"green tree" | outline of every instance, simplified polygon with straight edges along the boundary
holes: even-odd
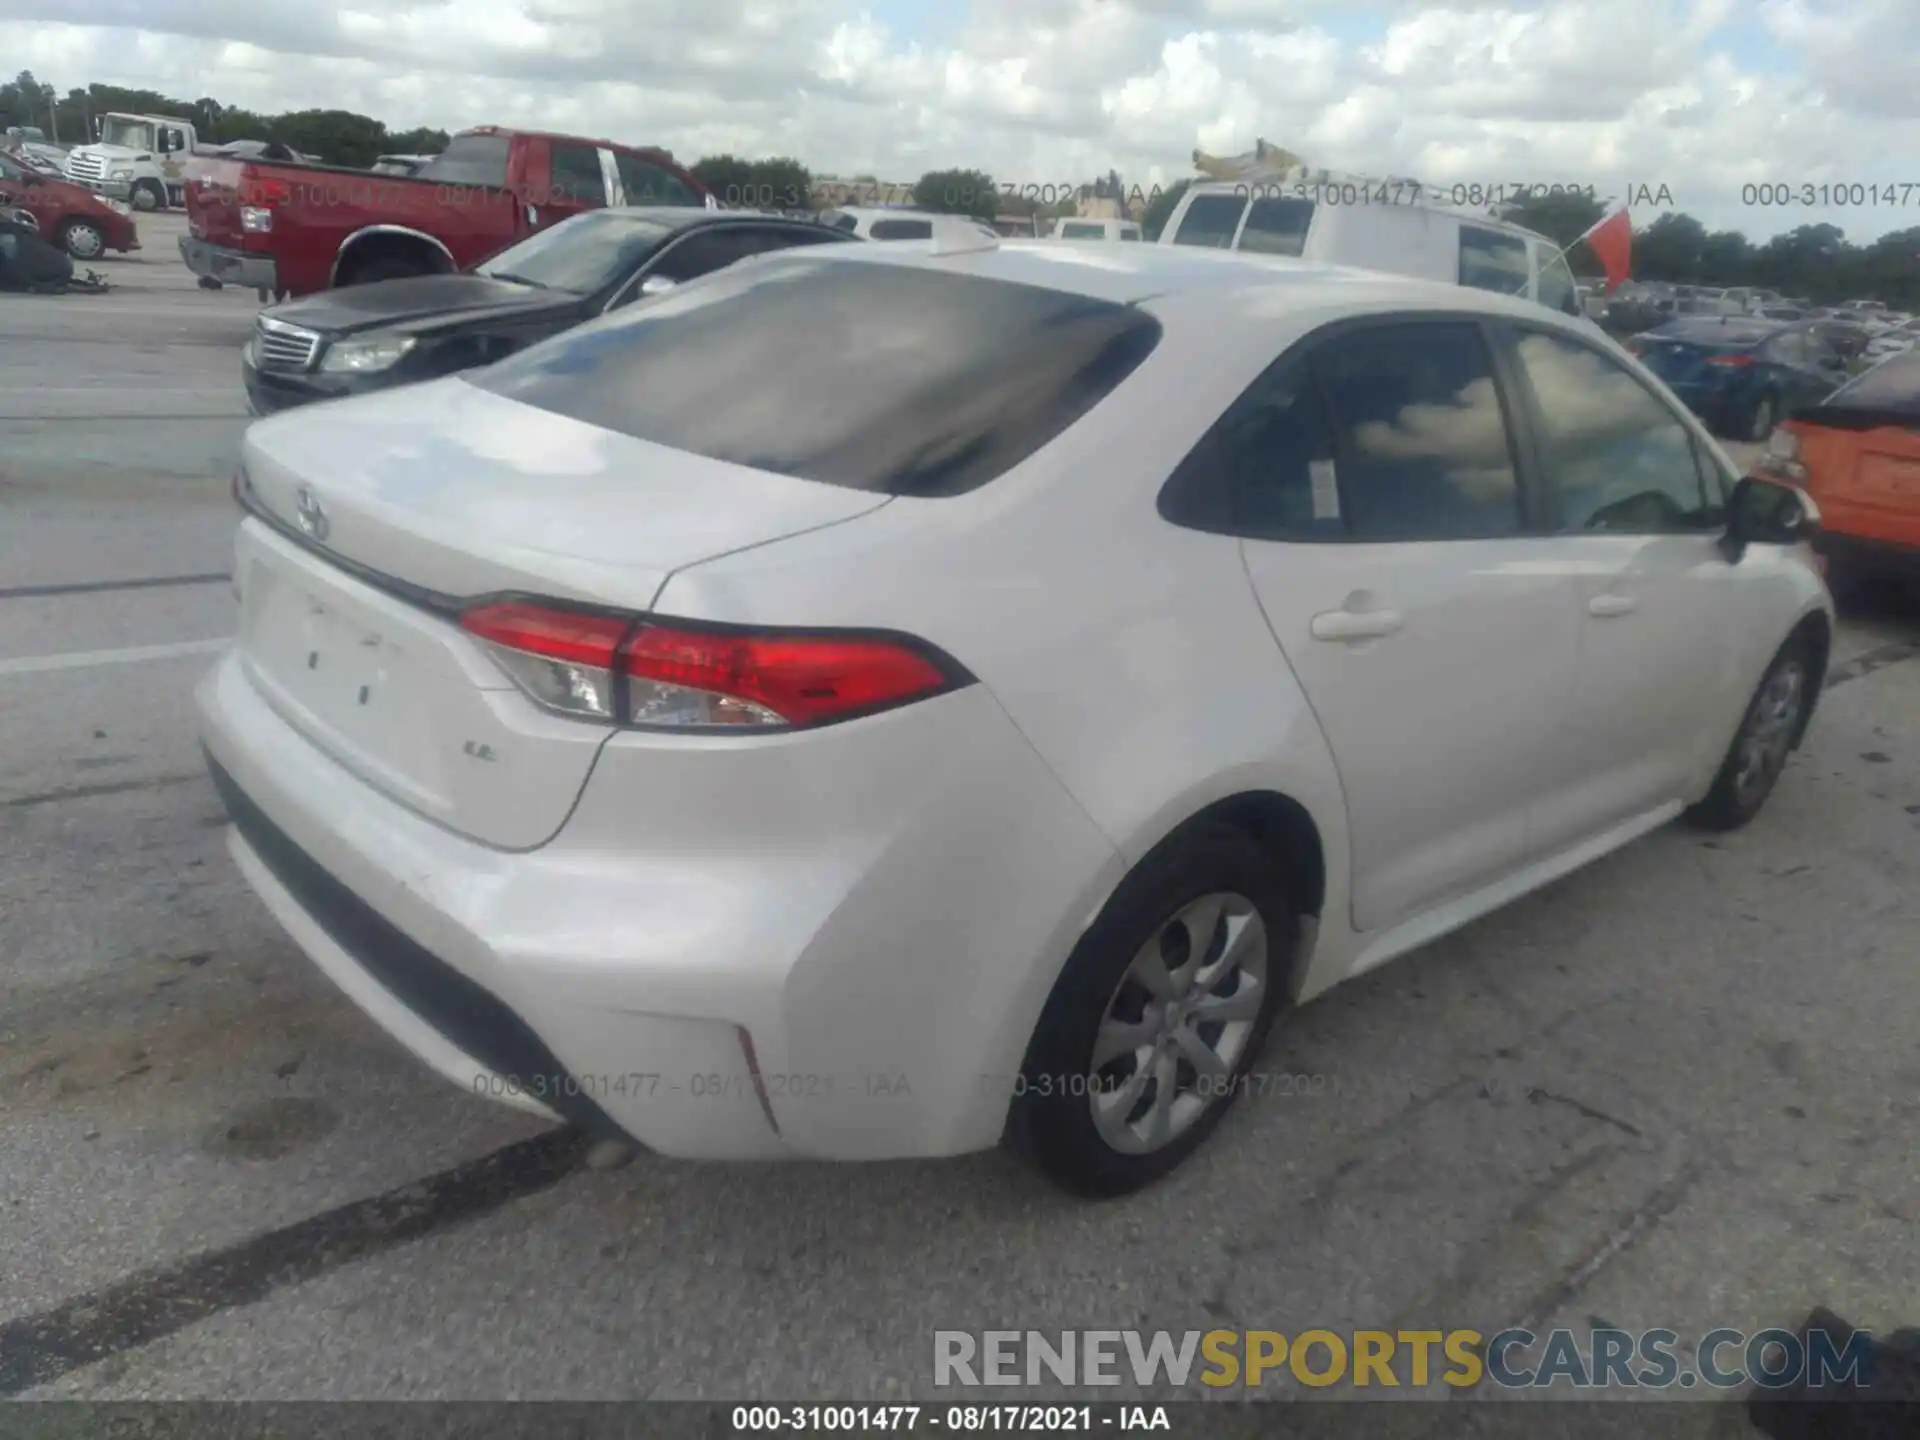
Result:
[[[1191,179],[1180,179],[1164,190],[1157,190],[1149,196],[1141,223],[1144,237],[1147,241],[1157,241],[1177,205],[1191,183]]]
[[[1668,211],[1635,235],[1633,268],[1638,278],[1677,282],[1693,282],[1699,277],[1700,255],[1707,233],[1703,225],[1691,216]]]
[[[1563,248],[1570,247],[1605,214],[1605,204],[1583,193],[1561,192],[1529,197],[1504,207],[1501,212],[1502,217],[1548,237]]]
[[[799,160],[788,157],[774,157],[753,162],[751,169],[751,183],[757,207],[779,210],[804,210],[814,208],[813,179],[810,169]]]
[[[938,213],[962,214],[989,221],[998,213],[1002,198],[991,176],[978,169],[949,169],[928,172],[914,185],[913,198],[917,208]]]
[[[753,166],[751,161],[728,153],[701,159],[690,167],[690,172],[718,202],[728,206],[747,206],[752,204]]]

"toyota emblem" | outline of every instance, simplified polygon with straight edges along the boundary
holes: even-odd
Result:
[[[309,487],[302,485],[296,493],[296,515],[301,530],[316,541],[326,541],[330,527],[330,522],[323,507]]]

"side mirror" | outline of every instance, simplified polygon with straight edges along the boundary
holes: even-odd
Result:
[[[661,294],[676,288],[678,282],[667,276],[660,274],[652,274],[644,278],[639,287],[639,294],[644,297]]]
[[[1738,563],[1749,544],[1792,545],[1810,541],[1820,528],[1820,517],[1817,505],[1805,491],[1785,482],[1749,475],[1736,482],[1727,505],[1727,527],[1721,543],[1730,563]]]

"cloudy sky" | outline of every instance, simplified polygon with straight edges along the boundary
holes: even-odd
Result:
[[[1113,168],[1142,188],[1187,174],[1191,149],[1236,153],[1262,137],[1328,166],[1449,183],[1579,183],[1620,198],[1665,186],[1675,207],[1758,238],[1815,218],[1835,221],[1857,242],[1920,223],[1920,0],[1289,0],[456,0],[0,0],[0,55],[9,74],[24,66],[62,90],[96,79],[270,111],[326,105],[374,114],[395,127],[515,123],[665,145],[684,160],[715,152],[795,154],[819,173],[873,172],[890,181],[957,164],[988,169],[999,181],[1061,186]],[[1888,204],[1744,205],[1743,185],[1905,184]]]

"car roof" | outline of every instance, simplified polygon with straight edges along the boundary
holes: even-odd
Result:
[[[950,272],[1057,290],[1124,305],[1153,301],[1156,311],[1225,294],[1260,301],[1263,314],[1278,308],[1318,308],[1335,299],[1358,310],[1385,308],[1466,310],[1531,319],[1549,316],[1572,322],[1532,300],[1458,285],[1317,262],[1196,247],[1153,245],[1118,247],[1072,247],[1041,240],[983,238],[980,246],[938,254],[933,246],[909,242],[809,249],[806,256],[834,263],[887,264]]]

